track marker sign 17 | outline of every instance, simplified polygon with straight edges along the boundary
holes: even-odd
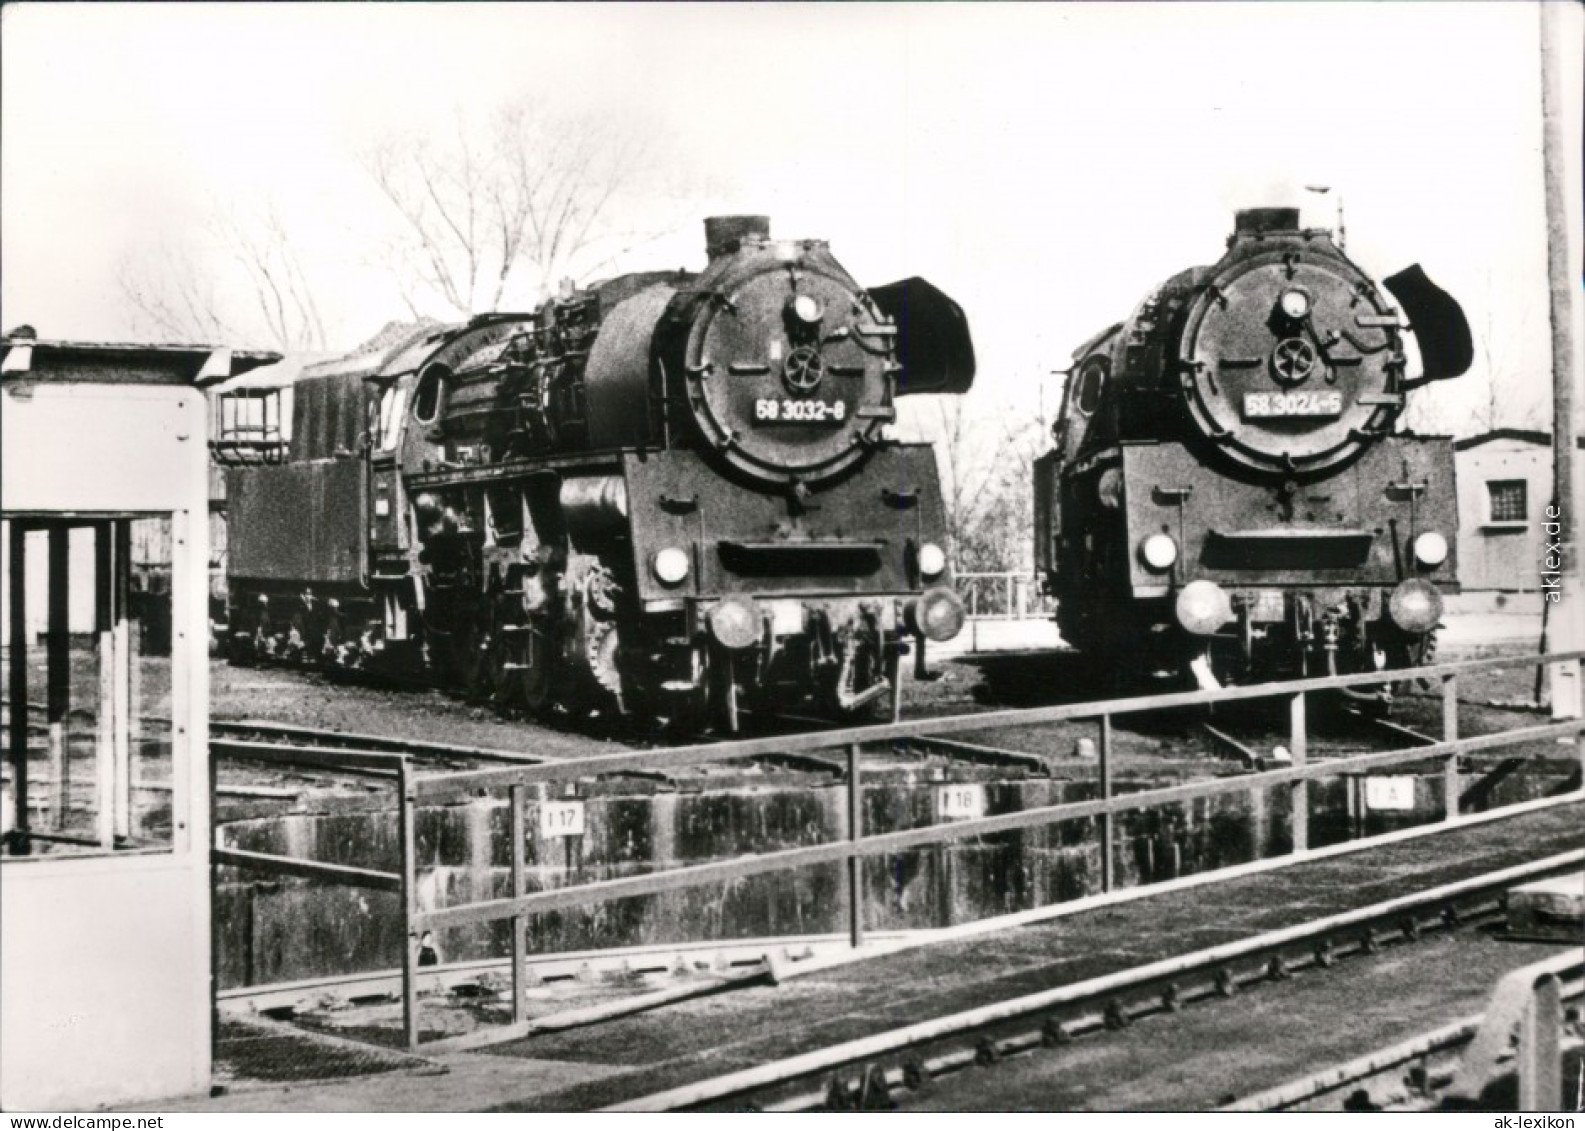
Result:
[[[585,831],[585,810],[583,801],[546,801],[539,806],[539,818],[540,834],[542,838],[581,836]]]

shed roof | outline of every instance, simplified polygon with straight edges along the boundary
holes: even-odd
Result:
[[[1503,427],[1454,441],[1455,450],[1461,451],[1499,440],[1510,440],[1534,444],[1538,446],[1549,447],[1553,444],[1553,434],[1545,431]],[[1579,437],[1576,442],[1578,447],[1585,451],[1585,437]]]
[[[239,349],[205,344],[117,343],[39,339],[25,333],[14,332],[0,339],[0,379],[74,381],[105,383],[207,385],[281,360],[281,354],[275,351]]]
[[[210,392],[216,394],[230,393],[245,390],[271,390],[291,387],[308,367],[320,363],[333,355],[321,352],[288,354],[278,362],[230,377],[210,387]]]

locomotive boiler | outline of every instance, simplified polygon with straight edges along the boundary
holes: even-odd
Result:
[[[422,337],[369,369],[336,379],[367,420],[357,441],[273,467],[232,470],[231,625],[239,656],[305,656],[338,668],[426,673],[507,707],[575,714],[630,712],[697,727],[736,728],[740,710],[814,709],[842,718],[897,702],[900,657],[908,641],[949,640],[964,622],[947,558],[942,500],[932,448],[886,437],[900,395],[966,392],[974,378],[974,350],[962,310],[921,278],[865,291],[845,272],[822,240],[773,240],[764,217],[720,217],[705,222],[708,264],[702,271],[631,274],[558,296],[528,315],[489,315]],[[314,405],[302,382],[296,404]]]
[[[1296,208],[1241,211],[1221,261],[1177,274],[1148,296],[1126,321],[1103,332],[1077,350],[1051,449],[1036,462],[1036,559],[1058,604],[1059,630],[1073,647],[1109,658],[1114,670],[1190,676],[1200,687],[1284,677],[1379,670],[1428,660],[1447,592],[1457,591],[1457,513],[1451,441],[1395,430],[1409,392],[1427,382],[1461,375],[1473,359],[1469,327],[1458,304],[1415,266],[1382,280],[1397,308],[1322,230],[1301,230]]]

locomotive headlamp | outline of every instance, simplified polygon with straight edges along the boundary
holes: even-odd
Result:
[[[1291,319],[1298,320],[1305,318],[1310,313],[1310,297],[1303,291],[1295,289],[1286,290],[1281,296],[1280,304],[1282,312]]]
[[[677,585],[687,577],[690,567],[687,551],[677,547],[668,547],[656,552],[652,562],[652,569],[657,579],[666,585]]]
[[[798,294],[792,300],[790,306],[793,317],[803,324],[812,326],[819,323],[823,314],[820,304],[813,296],[805,294]]]
[[[914,634],[939,642],[949,641],[958,635],[966,620],[962,601],[953,590],[944,586],[928,589],[905,608],[905,619],[908,627]]]
[[[1140,547],[1140,554],[1147,567],[1158,572],[1164,572],[1174,564],[1178,555],[1178,548],[1174,540],[1166,533],[1155,533],[1144,539]]]
[[[751,598],[745,595],[732,595],[714,605],[707,614],[706,620],[711,636],[722,646],[730,650],[739,650],[752,646],[760,640],[762,623],[758,608]]]
[[[1188,632],[1197,636],[1212,636],[1233,617],[1230,599],[1225,591],[1213,582],[1204,579],[1191,582],[1180,590],[1175,605],[1175,614],[1181,626]]]
[[[1441,619],[1443,608],[1442,596],[1433,584],[1422,579],[1414,578],[1400,583],[1391,594],[1388,609],[1390,618],[1402,631],[1415,635],[1422,635],[1434,629]]]
[[[946,565],[946,557],[942,548],[936,544],[927,542],[920,546],[917,557],[918,568],[921,576],[927,579],[938,577],[944,570]]]
[[[1434,568],[1442,564],[1447,558],[1449,550],[1446,538],[1440,533],[1432,531],[1420,534],[1415,540],[1413,546],[1415,559],[1421,565],[1427,568]]]

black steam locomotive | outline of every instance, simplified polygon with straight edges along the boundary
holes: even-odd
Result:
[[[230,634],[234,658],[307,659],[346,669],[424,675],[529,711],[625,712],[735,730],[739,712],[812,708],[843,717],[895,702],[904,638],[950,640],[964,622],[946,555],[943,508],[932,449],[885,438],[898,395],[966,392],[974,375],[973,346],[962,310],[921,278],[864,291],[819,241],[773,240],[762,216],[707,220],[708,264],[702,272],[631,274],[553,299],[530,315],[489,315],[429,334],[367,367],[298,383],[292,456],[281,465],[230,469]]]
[[[1324,231],[1301,230],[1296,208],[1241,211],[1222,260],[1172,277],[1124,321],[1078,349],[1050,450],[1036,462],[1036,560],[1059,604],[1058,626],[1070,645],[1109,658],[1114,671],[1191,675],[1201,688],[1290,676],[1373,671],[1428,659],[1447,591],[1457,591],[1457,508],[1450,441],[1393,431],[1411,388],[1465,372],[1473,356],[1469,327],[1458,304],[1429,281],[1417,265],[1384,280],[1409,325]],[[1416,374],[1403,331],[1412,328],[1420,359]]]

